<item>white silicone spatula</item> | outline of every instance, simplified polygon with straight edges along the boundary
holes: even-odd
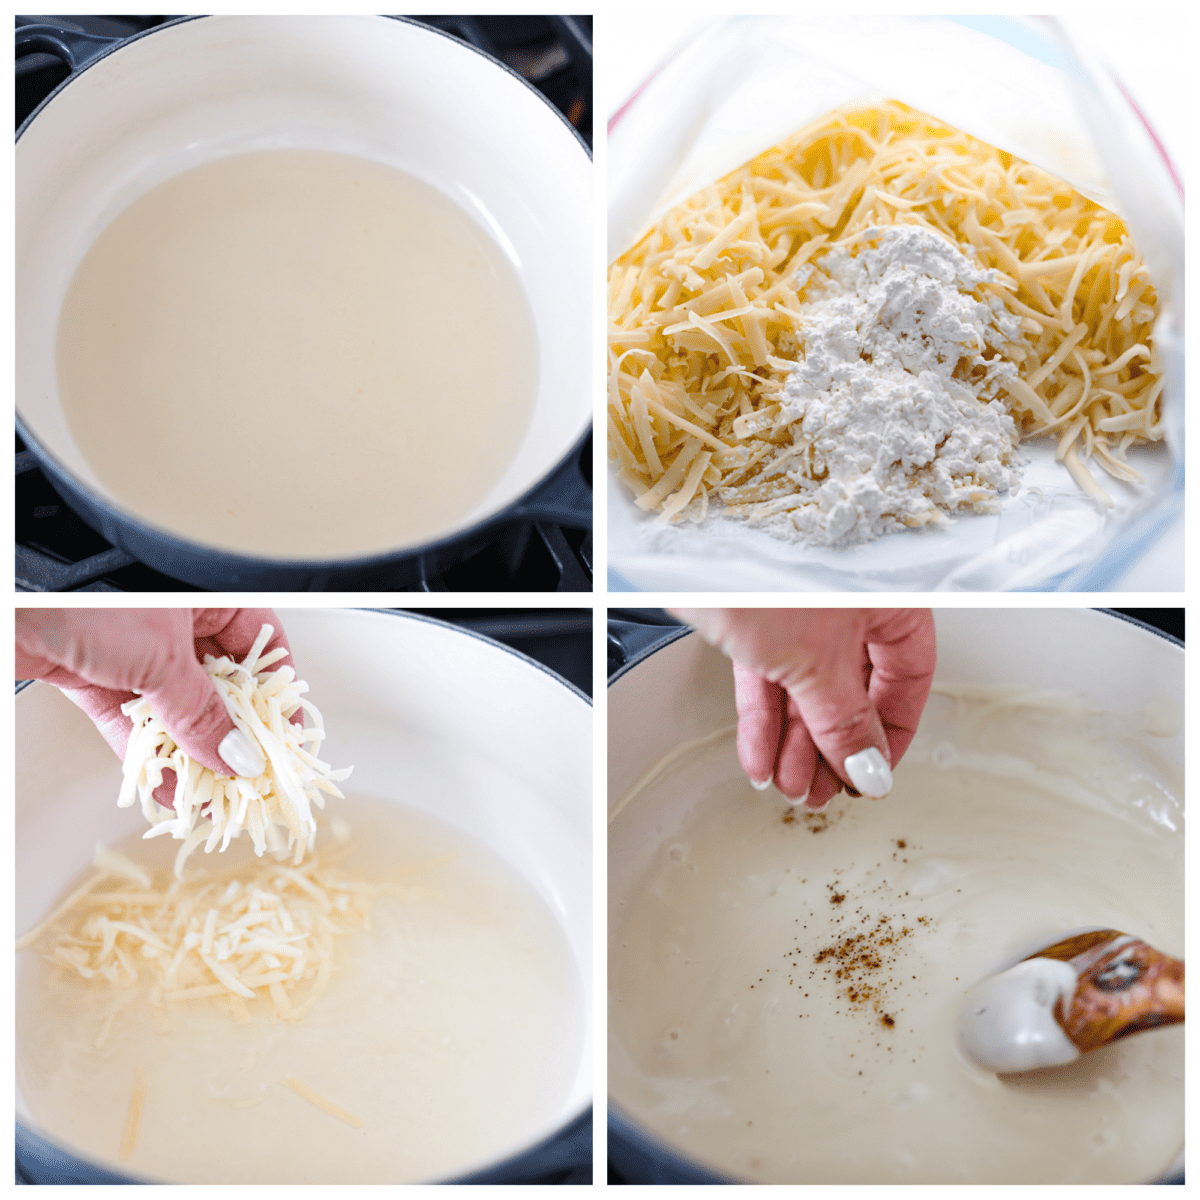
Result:
[[[1010,968],[979,982],[968,991],[961,1011],[957,1035],[960,1050],[970,1062],[995,1073],[1016,1073],[1061,1065],[1131,1033],[1184,1021],[1184,961],[1169,957],[1135,937],[1107,928],[1072,936],[1040,950]]]

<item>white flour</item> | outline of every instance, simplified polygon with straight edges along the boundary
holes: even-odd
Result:
[[[818,545],[846,545],[867,541],[893,530],[945,522],[949,511],[994,512],[1000,496],[1018,486],[1021,467],[1017,431],[996,391],[1018,371],[999,349],[1020,340],[1019,325],[997,299],[978,301],[970,292],[995,275],[974,265],[950,241],[919,226],[903,225],[866,231],[857,257],[839,247],[800,271],[811,277],[799,336],[803,352],[787,382],[780,419],[791,424],[793,444],[778,451],[759,481],[788,479],[795,492],[763,506],[761,526],[776,537]]]

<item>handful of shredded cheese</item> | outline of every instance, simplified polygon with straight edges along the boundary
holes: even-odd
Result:
[[[335,935],[369,925],[370,897],[393,888],[349,881],[334,865],[346,847],[314,855],[317,824],[310,805],[324,806],[323,792],[343,797],[333,781],[347,778],[352,769],[335,770],[314,755],[325,735],[321,713],[302,697],[308,688],[289,667],[268,671],[287,651],[262,653],[274,630],[265,624],[242,663],[207,655],[204,663],[236,726],[260,748],[267,768],[258,779],[219,776],[184,754],[142,697],[122,706],[134,725],[125,757],[119,805],[128,808],[137,796],[151,828],[145,838],[168,833],[183,840],[170,881],[157,881],[127,857],[98,844],[93,861],[95,873],[74,890],[51,915],[17,941],[17,950],[38,944],[47,961],[128,994],[148,975],[150,1003],[158,1008],[173,1000],[208,1000],[239,1022],[250,1021],[247,1002],[268,994],[279,1017],[298,1021],[311,1009],[331,978]],[[218,874],[202,870],[184,879],[183,864],[200,841],[223,850],[244,830],[249,830],[257,857],[269,849],[271,860]],[[168,767],[176,772],[175,811],[160,806],[152,797]],[[109,1008],[97,1044],[102,1045],[123,1004],[120,999]],[[338,842],[345,843],[350,831],[336,817],[330,822]],[[288,719],[302,709],[314,724],[300,729]]]
[[[609,269],[609,453],[639,507],[666,520],[705,518],[711,495],[729,511],[753,520],[777,501],[781,466],[804,457],[804,434],[780,414],[783,388],[804,343],[803,291],[832,246],[854,247],[869,228],[916,223],[952,241],[996,275],[981,297],[1002,304],[1019,324],[1019,337],[1002,349],[1019,371],[999,394],[1024,437],[1055,437],[1057,457],[1087,494],[1109,507],[1113,503],[1089,470],[1086,459],[1124,482],[1142,478],[1124,458],[1130,444],[1159,441],[1164,434],[1158,404],[1163,383],[1152,337],[1158,299],[1146,268],[1120,219],[1045,172],[895,101],[876,108],[850,107],[835,111],[677,206]]]
[[[146,838],[168,834],[184,842],[174,864],[176,876],[181,879],[184,862],[201,841],[206,852],[221,849],[247,829],[257,852],[291,852],[297,865],[312,848],[317,825],[310,805],[324,806],[323,792],[344,798],[334,783],[350,776],[352,768],[335,770],[314,755],[325,736],[322,714],[303,697],[309,685],[296,680],[293,668],[266,669],[288,653],[282,647],[263,655],[274,628],[265,624],[251,649],[240,665],[227,657],[206,656],[204,664],[237,727],[261,749],[267,769],[256,779],[221,776],[191,759],[175,742],[146,700],[139,697],[121,707],[134,724],[125,755],[119,807],[129,807],[138,797],[150,826]],[[173,811],[158,804],[153,795],[168,768],[177,773]],[[313,720],[307,728],[294,725],[289,719],[301,709]],[[203,815],[212,825],[197,825]]]
[[[17,950],[39,943],[43,957],[87,980],[104,981],[119,991],[136,988],[144,976],[149,982],[148,1000],[155,1006],[182,1000],[208,1000],[240,1023],[250,1021],[247,1001],[269,996],[278,1017],[297,1021],[307,1014],[326,987],[333,969],[333,942],[338,933],[369,926],[370,897],[387,888],[347,880],[335,865],[341,848],[293,866],[270,862],[255,863],[251,871],[215,876],[203,871],[188,879],[155,880],[139,866],[113,850],[98,846],[93,864],[97,870],[44,921],[17,941]],[[119,1004],[104,1024],[97,1044],[103,1044]]]

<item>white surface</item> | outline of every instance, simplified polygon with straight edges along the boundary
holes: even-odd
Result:
[[[1113,590],[1133,592],[1184,591],[1186,550],[1184,517],[1180,514],[1164,533],[1144,550],[1142,555],[1116,580]]]
[[[1102,30],[1096,22],[1085,29],[1099,55],[1114,62],[1128,92],[1137,100],[1181,170],[1186,108],[1182,101],[1183,49],[1175,22],[1148,20],[1133,30]],[[630,27],[633,18],[615,16],[606,22],[606,42],[614,51],[603,59],[598,84],[600,103],[611,116],[698,32],[718,18],[706,16],[666,17],[638,14],[636,37]],[[617,486],[609,475],[610,557],[618,569],[610,578],[613,590],[625,590],[631,580],[644,589],[684,589],[781,590],[798,586],[759,564],[752,570],[722,569],[718,574],[729,582],[715,582],[691,569],[708,555],[702,551],[688,566],[680,559],[672,566],[664,556],[629,555],[627,544],[633,515],[628,504],[614,503]],[[1105,580],[1093,586],[1149,591],[1181,591],[1184,585],[1181,518],[1162,535],[1126,550],[1127,566],[1108,571]],[[974,29],[999,34],[1050,63],[1057,53],[1036,21],[1016,18],[966,18],[963,23]],[[799,586],[809,591],[845,587],[845,580],[828,575]],[[990,589],[995,585],[976,571],[966,587]],[[1092,535],[1076,519],[1073,540],[1082,545]],[[900,582],[894,587],[923,590],[921,581]],[[1083,548],[1079,561],[1087,561],[1095,552]],[[1075,564],[1064,554],[1061,570]],[[875,586],[891,590],[887,582],[876,580]],[[1109,491],[1119,494],[1122,488],[1109,485]],[[1166,466],[1165,457],[1158,454],[1159,466]],[[736,541],[745,538],[740,525]],[[1019,581],[1007,586],[1030,586]]]

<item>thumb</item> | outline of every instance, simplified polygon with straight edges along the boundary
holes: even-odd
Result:
[[[851,670],[820,678],[809,677],[790,686],[788,690],[813,741],[826,761],[843,781],[862,794],[877,799],[886,796],[892,788],[890,751],[883,724],[863,685],[861,673]]]
[[[210,676],[191,653],[172,658],[157,682],[142,689],[143,695],[181,749],[190,757],[223,776],[239,775],[255,778],[263,773],[266,765],[261,751],[234,723]]]

